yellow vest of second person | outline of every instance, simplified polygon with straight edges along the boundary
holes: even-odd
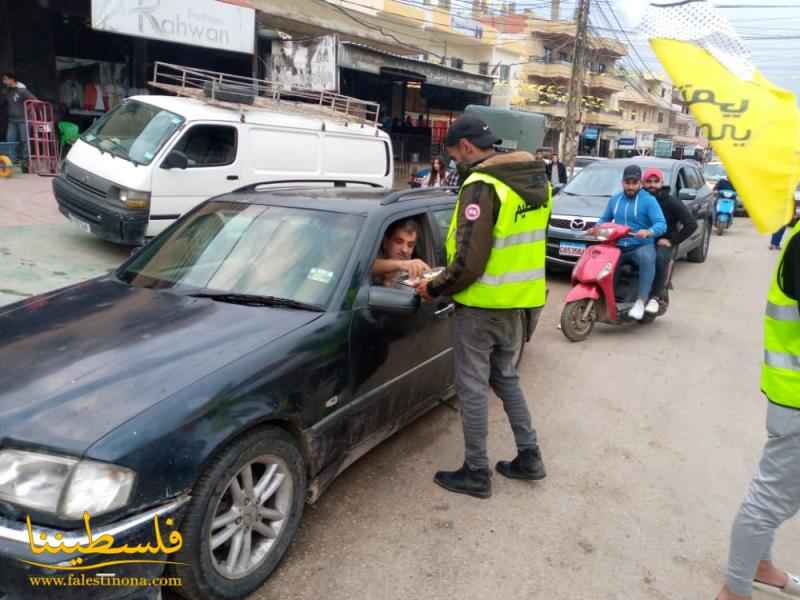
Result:
[[[493,229],[493,247],[483,275],[466,289],[453,295],[453,299],[463,305],[481,308],[497,309],[534,308],[544,306],[546,298],[545,263],[546,257],[546,234],[552,203],[549,190],[547,206],[533,210],[526,210],[528,204],[513,189],[495,177],[482,173],[473,173],[465,181],[462,188],[479,181],[492,185],[501,204],[499,213]],[[458,217],[463,208],[460,195],[451,221],[446,242],[448,264],[453,261],[457,249],[456,236]]]
[[[790,298],[783,293],[778,284],[777,269],[768,298],[764,329],[764,363],[762,367],[761,388],[771,402],[788,407],[800,409],[800,312],[797,301]],[[791,233],[790,240],[800,234],[800,222]],[[789,245],[787,241],[784,252]]]

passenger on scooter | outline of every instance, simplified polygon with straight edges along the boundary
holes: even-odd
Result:
[[[736,191],[734,187],[727,177],[723,177],[718,180],[713,189],[715,192],[726,191],[731,191],[735,192]]]
[[[661,170],[650,166],[644,171],[643,180],[645,189],[657,199],[666,220],[667,226],[667,232],[656,240],[656,273],[651,297],[659,298],[664,291],[669,264],[680,244],[691,236],[697,229],[697,223],[684,203],[671,195],[669,185],[663,185],[663,174]]]
[[[649,193],[642,189],[642,169],[635,165],[628,165],[623,172],[623,191],[611,197],[605,210],[598,221],[598,225],[611,222],[630,227],[633,235],[619,240],[618,245],[622,251],[619,266],[629,263],[637,264],[639,270],[638,297],[628,316],[635,320],[642,320],[644,313],[657,314],[659,310],[658,302],[654,299],[648,301],[655,277],[656,263],[655,239],[663,235],[667,229],[666,220],[657,200]]]

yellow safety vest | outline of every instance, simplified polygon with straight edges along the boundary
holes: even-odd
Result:
[[[501,205],[493,231],[493,247],[483,275],[466,289],[453,295],[453,299],[459,303],[467,306],[494,309],[533,308],[544,306],[546,299],[545,263],[546,257],[546,234],[552,203],[551,189],[548,184],[548,200],[546,205],[532,211],[519,194],[500,180],[484,173],[473,173],[466,180],[461,189],[475,182],[481,181],[493,186]],[[446,243],[448,265],[454,260],[457,245],[456,240],[457,221],[461,210],[461,193],[451,220]]]
[[[764,324],[764,362],[762,367],[761,388],[771,402],[793,408],[800,408],[800,312],[797,301],[790,298],[783,293],[778,284],[776,271],[769,294]],[[790,240],[800,234],[800,222],[791,233]],[[784,252],[789,245],[787,242]]]

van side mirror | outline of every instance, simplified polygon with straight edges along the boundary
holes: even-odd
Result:
[[[417,311],[420,305],[420,298],[412,288],[394,288],[374,285],[370,287],[368,305],[371,310],[381,313],[395,315],[412,315]]]
[[[697,190],[692,189],[688,188],[682,188],[679,193],[679,200],[684,201],[691,201],[696,199],[697,195]]]
[[[172,150],[165,158],[160,167],[167,170],[172,169],[186,169],[188,166],[188,157],[182,152],[178,150]]]

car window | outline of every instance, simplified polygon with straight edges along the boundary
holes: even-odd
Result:
[[[695,190],[700,189],[703,185],[703,181],[697,170],[693,167],[686,167],[684,170],[686,177],[686,182],[688,187]]]
[[[448,232],[454,209],[454,206],[446,209],[433,211],[433,217],[435,225],[440,232],[440,238],[443,242],[446,241]]]
[[[596,161],[583,169],[563,188],[562,193],[585,196],[611,196],[622,191],[622,176],[624,168],[630,163],[605,164],[605,161]],[[665,180],[670,180],[672,171],[661,167]]]
[[[718,179],[726,177],[726,171],[723,165],[716,163],[708,164],[704,167],[704,172],[705,178]]]
[[[432,267],[437,266],[438,260],[434,251],[432,239],[432,231],[425,216],[421,214],[406,216],[392,221],[386,224],[381,232],[380,241],[375,257],[379,259],[394,259],[406,260],[403,255],[393,256],[393,243],[401,242],[399,247],[406,249],[410,234],[415,240],[413,250],[410,256],[411,259],[421,259]],[[393,273],[379,275],[372,272],[372,284],[396,285],[401,280],[407,278],[407,274],[404,270]]]
[[[182,152],[188,157],[189,168],[231,165],[235,161],[237,150],[237,133],[236,128],[230,126],[208,125],[195,125],[186,132],[176,145],[174,149]]]
[[[193,290],[198,288],[226,292],[280,297],[323,306],[328,302],[342,275],[363,221],[363,217],[317,210],[226,202],[210,202],[181,220],[170,235],[159,237],[143,249],[118,276],[124,281],[139,287],[170,288]]]
[[[685,174],[685,168],[679,169],[676,184],[676,193],[679,193],[683,188],[687,187],[687,180]]]

